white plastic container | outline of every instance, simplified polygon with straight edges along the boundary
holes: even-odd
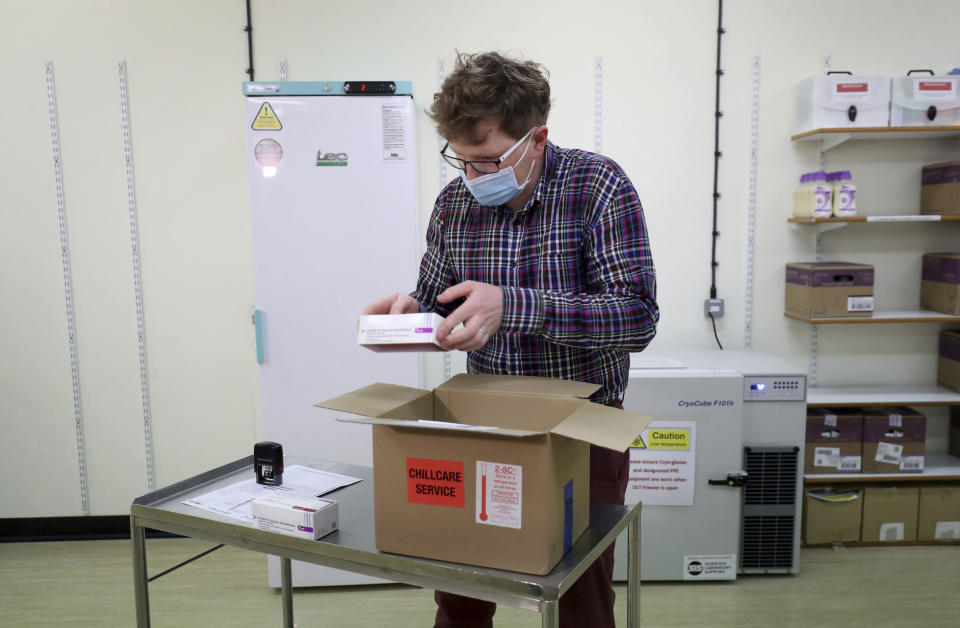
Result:
[[[890,126],[939,126],[960,125],[960,75],[946,76],[916,76],[894,77],[892,81],[892,93]]]
[[[813,208],[812,193],[813,187],[811,183],[813,174],[812,172],[801,175],[799,185],[794,189],[793,200],[793,216],[802,218],[813,217]]]
[[[890,78],[883,76],[858,76],[842,74],[833,74],[825,76],[815,76],[803,80],[796,86],[796,124],[797,134],[820,128],[876,127],[885,127],[889,124]]]
[[[832,186],[827,183],[825,171],[819,171],[813,174],[811,185],[812,191],[812,215],[817,218],[823,218],[832,216]]]
[[[839,171],[830,174],[834,175],[832,201],[832,214],[836,217],[851,217],[857,215],[856,198],[856,187],[853,181],[850,171]]]

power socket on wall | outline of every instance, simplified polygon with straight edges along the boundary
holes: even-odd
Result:
[[[724,299],[714,298],[716,299],[707,299],[704,303],[704,313],[706,317],[721,318],[724,314]]]

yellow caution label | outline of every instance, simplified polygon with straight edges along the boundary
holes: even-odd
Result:
[[[258,112],[252,124],[252,130],[282,130],[282,124],[271,106],[268,102],[264,102]]]
[[[649,449],[671,450],[689,450],[690,446],[690,429],[650,428],[648,432]]]
[[[632,443],[630,447],[632,448],[645,449],[647,448],[645,442],[643,441],[642,434],[639,434]]]

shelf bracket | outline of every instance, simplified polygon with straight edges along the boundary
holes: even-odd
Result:
[[[820,139],[820,152],[823,153],[843,143],[851,138],[852,134],[848,133],[832,133],[826,135]]]
[[[824,222],[816,223],[817,234],[818,238],[824,233],[842,228],[848,225],[850,223],[838,221],[836,222]]]

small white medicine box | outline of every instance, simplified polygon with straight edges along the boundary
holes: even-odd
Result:
[[[890,78],[885,76],[836,74],[816,76],[802,80],[796,87],[796,130],[800,133],[822,128],[872,127],[885,127],[889,124]]]
[[[960,125],[960,76],[916,76],[894,77],[892,81],[891,126],[937,126]]]
[[[380,315],[365,315],[360,318],[358,325],[358,344],[374,351],[383,352],[422,352],[445,351],[436,338],[437,330],[444,317],[434,313],[416,313],[412,314]]]
[[[306,497],[275,491],[269,495],[254,499],[251,505],[255,525],[260,529],[316,540],[338,529],[338,503],[331,499]]]

